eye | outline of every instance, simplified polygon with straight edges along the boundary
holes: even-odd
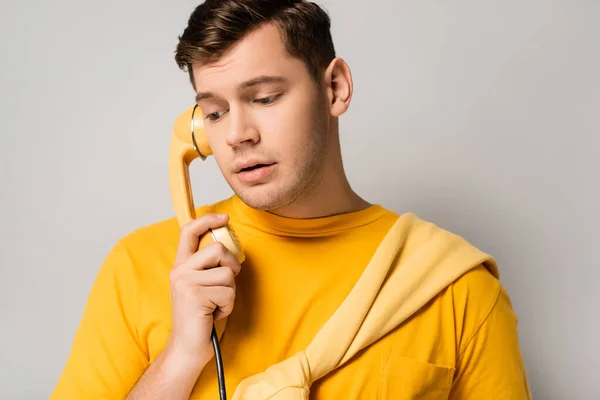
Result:
[[[275,101],[281,95],[273,95],[275,96],[270,96],[253,100],[257,103],[262,104],[269,104]]]
[[[215,121],[219,119],[225,112],[223,111],[221,112],[214,112],[207,115],[206,118],[207,119],[211,121]]]

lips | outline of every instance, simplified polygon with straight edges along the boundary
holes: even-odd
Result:
[[[239,181],[244,184],[249,184],[253,185],[261,183],[265,183],[273,178],[276,171],[277,163],[261,162],[251,161],[253,162],[240,163],[236,168],[236,176]]]
[[[250,160],[246,161],[237,163],[235,169],[236,173],[251,171],[262,167],[266,167],[274,164],[276,163],[271,162],[256,160]]]
[[[272,164],[259,164],[261,163],[248,167],[244,168],[242,168],[240,172],[255,170],[255,169],[267,166],[274,165]]]

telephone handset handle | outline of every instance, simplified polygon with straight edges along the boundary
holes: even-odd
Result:
[[[170,146],[169,165],[170,189],[176,216],[180,227],[196,218],[195,209],[190,181],[189,168],[190,163],[196,158],[204,159],[213,153],[208,144],[202,120],[193,116],[198,115],[199,111],[196,105],[189,108],[179,115],[175,122]],[[212,229],[200,237],[199,248],[203,247],[215,241],[219,241],[235,255],[240,264],[245,260],[245,253],[233,229],[228,223],[226,226]]]

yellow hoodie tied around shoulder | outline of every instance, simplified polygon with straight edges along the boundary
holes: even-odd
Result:
[[[285,360],[270,367],[263,372],[243,380],[233,393],[233,400],[308,400],[311,384],[345,363],[357,353],[391,331],[416,312],[445,288],[466,272],[480,265],[484,265],[494,277],[500,277],[494,259],[458,236],[420,219],[413,214],[408,213],[400,216],[384,238],[358,281],[338,309],[320,330],[306,349]]]

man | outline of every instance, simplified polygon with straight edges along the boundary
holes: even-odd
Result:
[[[219,392],[211,336],[213,323],[227,322],[220,341],[228,393],[239,399],[284,398],[345,399],[530,399],[518,342],[515,317],[507,295],[499,283],[493,260],[483,257],[459,263],[463,269],[402,318],[356,347],[368,324],[376,329],[390,324],[387,315],[413,301],[431,279],[446,273],[456,253],[481,254],[443,230],[412,217],[400,216],[357,195],[345,176],[340,148],[338,119],[350,105],[353,89],[349,66],[335,54],[328,17],[316,4],[298,0],[208,0],[194,11],[177,47],[176,60],[181,68],[188,69],[211,149],[224,177],[236,194],[230,198],[198,209],[196,219],[180,229],[174,218],[136,230],[119,241],[104,262],[91,293],[67,363],[52,399],[81,399],[216,399]],[[375,276],[370,261],[391,229],[399,225],[397,247],[399,268],[388,270],[410,274],[375,295],[359,317],[364,286]],[[219,242],[197,250],[199,234],[228,223],[233,227],[245,249],[247,259],[242,264]],[[303,371],[289,371],[285,363],[299,354]],[[326,323],[344,304],[346,315],[334,326]],[[329,362],[339,347],[345,354],[321,372],[318,363]],[[290,388],[302,390],[301,397],[286,396]],[[385,292],[395,306],[380,305]],[[303,352],[320,341],[318,352]],[[406,287],[411,273],[416,284]],[[348,331],[356,318],[356,333]],[[325,326],[334,334],[324,337]],[[379,315],[379,319],[369,322],[370,315]]]

